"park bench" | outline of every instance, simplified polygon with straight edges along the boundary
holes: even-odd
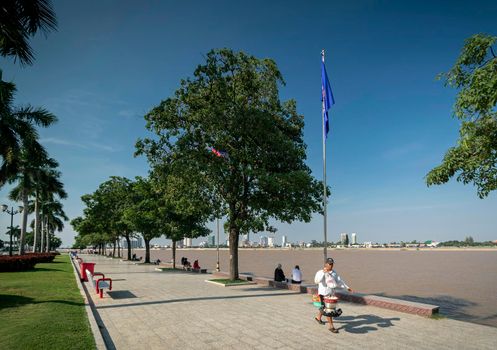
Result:
[[[103,273],[99,273],[97,272],[92,274],[89,270],[86,270],[86,274],[88,278],[88,280],[92,286],[92,288],[95,288],[96,292],[96,293],[100,295],[100,298],[103,298],[103,289],[105,288],[109,288],[107,289],[112,290],[112,279],[110,278],[105,278],[105,276]],[[101,278],[95,279],[96,276],[101,276]]]

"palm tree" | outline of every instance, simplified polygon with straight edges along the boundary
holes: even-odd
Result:
[[[56,29],[57,23],[53,7],[50,0],[2,0],[0,7],[0,53],[3,57],[10,56],[20,60],[21,65],[32,64],[34,58],[33,51],[28,42],[29,37],[34,35],[40,30],[45,34],[52,30]]]
[[[40,144],[36,142],[35,145],[25,144],[21,152],[18,165],[19,165],[19,171],[16,175],[9,178],[9,183],[18,183],[11,191],[9,196],[13,200],[22,201],[24,209],[29,207],[29,198],[30,194],[34,193],[36,189],[36,180],[40,167],[47,162],[48,156],[47,152]],[[22,215],[21,235],[20,239],[21,243],[19,247],[19,254],[21,255],[25,253],[25,238],[28,218],[29,210],[23,210]]]
[[[0,170],[0,187],[4,185],[10,178],[18,173],[20,168],[21,154],[22,148],[29,148],[39,149],[43,147],[38,142],[38,134],[35,126],[47,127],[56,122],[57,118],[53,114],[42,108],[34,108],[28,105],[23,107],[13,107],[13,102],[16,89],[15,84],[2,81],[2,73],[0,69]]]
[[[20,236],[20,230],[19,226],[15,226],[11,228],[9,225],[8,229],[10,229],[4,234],[10,237],[9,242],[10,245],[13,241],[12,238],[15,238],[17,242]],[[12,246],[9,245],[9,255],[11,255],[12,251]]]
[[[69,220],[65,213],[63,209],[63,205],[59,201],[51,199],[53,200],[43,203],[42,204],[43,225],[45,228],[45,239],[46,251],[49,252],[50,250],[50,238],[56,231],[61,232],[64,227],[64,222]],[[42,246],[42,250],[43,252],[45,247]],[[43,246],[43,238],[42,240],[42,244]]]
[[[35,212],[34,224],[33,222],[34,233],[33,252],[37,251],[40,235],[41,224],[40,217],[40,203],[43,201],[49,201],[54,195],[61,199],[67,198],[67,193],[65,192],[63,183],[59,180],[61,173],[56,170],[58,164],[54,159],[49,158],[44,166],[37,171],[36,176],[35,191],[31,194],[35,197],[29,208],[31,213]],[[41,244],[39,248],[42,248]]]

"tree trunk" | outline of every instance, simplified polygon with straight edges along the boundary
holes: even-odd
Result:
[[[38,251],[43,252],[44,250],[44,223],[43,214],[42,212],[41,219],[42,219],[40,223],[40,250]]]
[[[121,258],[121,249],[120,240],[119,237],[117,241],[118,249],[118,258]]]
[[[128,232],[125,236],[125,237],[127,244],[127,260],[131,260],[132,255],[131,246],[131,242],[129,233]]]
[[[172,253],[173,265],[173,269],[177,268],[176,267],[176,262],[175,264],[176,258],[176,240],[172,240]]]
[[[150,263],[150,239],[144,239],[146,251],[145,254],[145,263]]]
[[[46,226],[46,251],[47,253],[50,252],[50,230],[49,221],[47,217]]]
[[[36,252],[37,250],[38,241],[40,236],[39,228],[40,226],[39,219],[40,221],[39,208],[39,199],[38,190],[36,190],[35,203],[35,216],[34,235],[33,248],[33,252]]]
[[[28,196],[27,192],[24,188],[23,190],[22,197],[24,209],[22,213],[22,223],[20,240],[19,247],[19,255],[24,255],[25,253],[25,246],[26,232],[28,216],[29,205],[28,200]]]
[[[116,247],[116,240],[114,240],[113,245],[112,257],[114,258],[115,257]]]
[[[236,227],[230,227],[229,232],[229,237],[230,259],[230,279],[235,280],[239,278],[238,263],[238,251],[239,233],[239,229]]]

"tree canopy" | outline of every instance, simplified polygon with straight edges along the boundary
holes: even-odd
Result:
[[[146,138],[137,142],[137,154],[145,154],[153,170],[167,167],[170,176],[178,179],[178,197],[185,198],[184,203],[193,207],[209,205],[212,218],[226,216],[230,247],[230,274],[232,279],[238,278],[238,234],[262,230],[271,217],[288,223],[295,220],[310,221],[313,212],[321,211],[321,185],[311,174],[310,168],[305,164],[306,146],[303,140],[304,117],[297,113],[296,101],[280,102],[279,87],[284,85],[283,77],[272,59],[261,59],[227,49],[209,51],[206,57],[206,62],[195,69],[193,77],[181,81],[181,85],[174,95],[164,100],[146,115],[147,128],[157,135],[153,138]]]
[[[496,41],[497,37],[482,34],[478,34],[467,39],[458,59],[452,69],[439,76],[445,81],[445,85],[459,90],[454,107],[454,116],[461,121],[459,140],[456,145],[447,151],[441,164],[428,173],[426,179],[428,186],[446,183],[453,177],[457,175],[456,180],[466,184],[471,183],[476,186],[478,197],[483,198],[497,188],[497,60],[496,51],[493,47]]]
[[[29,38],[41,30],[45,34],[52,30],[56,30],[57,22],[51,1],[49,0],[3,0],[0,4],[0,55],[5,56],[12,56],[19,59],[22,65],[28,64],[32,64],[34,58],[33,51],[29,43]]]

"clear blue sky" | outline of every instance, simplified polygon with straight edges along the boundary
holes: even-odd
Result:
[[[497,1],[355,1],[351,2],[253,1],[247,3],[232,1],[58,1],[54,5],[59,23],[58,30],[47,37],[37,36],[32,42],[36,56],[34,66],[23,68],[6,59],[0,59],[4,79],[15,82],[19,91],[15,103],[45,107],[60,118],[57,125],[41,132],[42,141],[53,157],[59,160],[69,197],[65,202],[66,213],[72,218],[82,214],[81,195],[93,191],[111,175],[127,176],[146,175],[148,168],[145,159],[132,157],[137,138],[146,136],[143,117],[148,110],[173,93],[182,78],[188,77],[210,49],[226,47],[275,60],[287,83],[281,90],[282,98],[296,98],[299,112],[305,116],[305,139],[308,145],[308,163],[317,178],[322,179],[320,76],[320,50],[326,49],[327,67],[336,101],[331,111],[331,134],[328,140],[328,182],[333,191],[329,212],[329,240],[337,241],[341,232],[357,232],[359,241],[441,240],[458,239],[471,235],[477,240],[497,239],[497,198],[495,193],[483,200],[478,199],[474,187],[453,182],[443,186],[427,188],[423,178],[431,168],[439,163],[448,147],[455,144],[458,134],[458,121],[451,117],[455,92],[434,79],[436,75],[452,66],[466,38],[480,32],[496,35]],[[316,216],[312,223],[278,224],[278,235],[288,234],[290,241],[322,239],[322,217]],[[72,244],[74,233],[69,224],[61,235],[65,244]],[[0,214],[2,233],[9,224],[8,215]],[[0,192],[0,203],[8,202],[6,186]]]

